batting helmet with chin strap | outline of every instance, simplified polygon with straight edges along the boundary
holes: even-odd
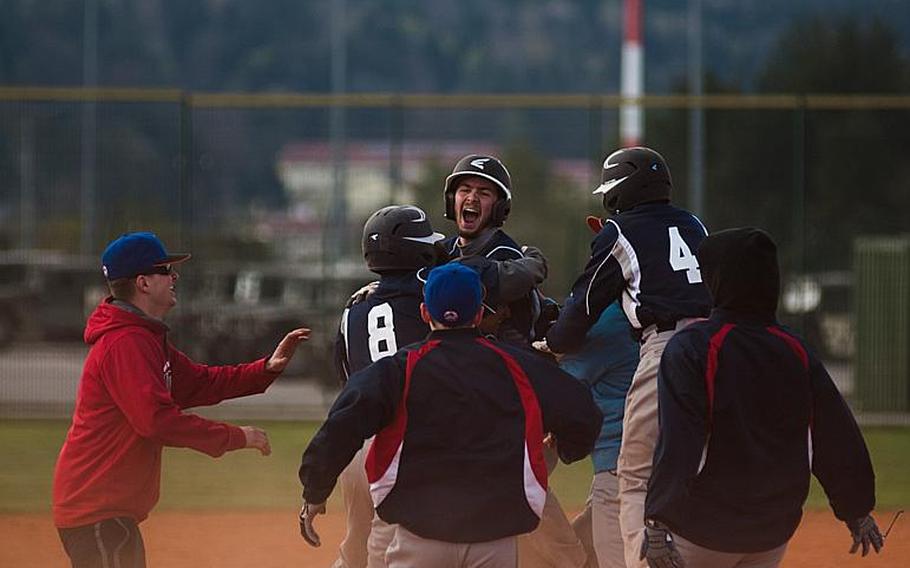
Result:
[[[609,155],[604,161],[600,185],[594,190],[593,194],[602,194],[604,208],[609,211],[618,213],[630,209],[638,204],[655,201],[669,201],[673,184],[664,158],[657,152],[647,147],[630,147],[620,149]]]
[[[363,255],[370,270],[377,273],[398,270],[415,270],[436,264],[437,250],[436,243],[444,238],[442,234],[434,232],[425,212],[416,206],[388,206],[377,211],[371,215],[364,225],[362,244]]]
[[[500,160],[492,156],[472,154],[461,158],[456,164],[451,174],[446,178],[444,187],[445,217],[451,220],[456,220],[454,200],[454,196],[460,179],[467,176],[478,176],[492,181],[499,191],[499,198],[494,205],[491,216],[491,224],[495,227],[501,226],[508,217],[511,207],[511,180],[509,172]]]

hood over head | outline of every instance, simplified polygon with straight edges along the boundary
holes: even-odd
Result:
[[[730,310],[739,314],[764,319],[775,319],[780,292],[780,276],[776,244],[768,233],[756,228],[748,227],[720,231],[707,236],[698,249],[696,254],[704,280],[712,296],[715,307]]]

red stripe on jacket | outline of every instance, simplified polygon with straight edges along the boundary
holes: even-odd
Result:
[[[543,425],[542,414],[537,396],[526,374],[520,365],[511,355],[495,346],[492,342],[484,338],[478,338],[477,342],[487,347],[498,354],[504,360],[519,394],[525,416],[525,437],[531,468],[536,479],[543,489],[548,489],[547,474],[547,469],[543,453]]]
[[[408,352],[406,363],[405,384],[403,390],[402,397],[396,410],[396,414],[391,424],[378,433],[366,456],[365,467],[369,483],[374,483],[383,477],[391,464],[403,440],[408,418],[407,403],[413,370],[419,360],[441,343],[438,339],[426,343],[417,350]]]
[[[705,382],[707,397],[707,405],[708,429],[710,430],[713,424],[713,407],[715,391],[715,382],[718,365],[718,359],[720,350],[728,334],[735,326],[735,324],[727,323],[722,326],[719,331],[712,336],[710,340],[706,365]]]
[[[804,368],[807,372],[809,368],[808,355],[799,341],[794,337],[788,334],[781,329],[773,326],[769,326],[765,329],[770,333],[783,339],[798,357],[803,365]]]

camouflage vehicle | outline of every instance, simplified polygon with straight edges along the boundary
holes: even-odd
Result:
[[[324,273],[319,266],[268,263],[255,265],[198,265],[181,276],[181,302],[168,318],[172,325],[172,341],[196,360],[214,364],[231,363],[267,355],[285,333],[295,327],[306,326],[314,330],[309,342],[303,343],[286,374],[316,379],[327,384],[335,384],[336,377],[333,366],[333,346],[342,310],[351,293],[373,278],[365,268],[335,267],[332,273]]]
[[[0,348],[14,341],[81,341],[86,317],[106,293],[106,284],[97,260],[52,251],[32,250],[0,251]]]

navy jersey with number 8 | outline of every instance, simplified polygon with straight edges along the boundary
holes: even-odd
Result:
[[[336,369],[343,384],[348,376],[368,366],[373,362],[393,354],[400,348],[425,338],[430,329],[420,316],[419,307],[422,300],[421,285],[413,272],[396,274],[386,274],[381,277],[378,288],[364,300],[344,310],[335,346]]]

